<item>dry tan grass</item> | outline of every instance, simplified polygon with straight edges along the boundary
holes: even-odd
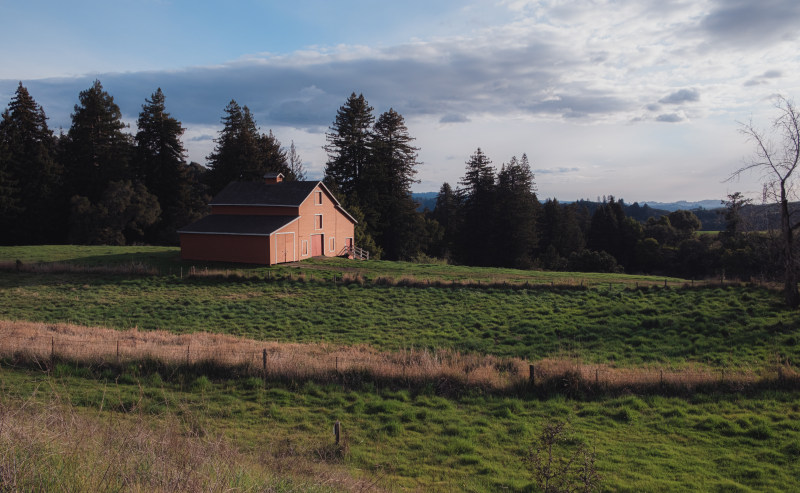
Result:
[[[44,367],[52,356],[94,364],[121,362],[149,358],[172,364],[210,362],[222,367],[237,367],[252,375],[279,379],[328,381],[362,379],[413,384],[434,383],[446,391],[452,387],[470,386],[498,392],[531,387],[557,391],[657,391],[662,388],[673,390],[690,390],[705,386],[721,389],[739,390],[756,385],[798,386],[800,375],[787,365],[730,370],[690,365],[679,369],[652,367],[619,368],[611,365],[583,364],[573,359],[545,359],[533,362],[521,359],[462,353],[450,350],[411,349],[392,352],[379,351],[367,345],[343,346],[321,343],[294,343],[259,341],[227,335],[206,333],[174,334],[164,331],[117,330],[100,327],[87,327],[68,324],[50,324],[15,321],[0,321],[0,356],[41,362]]]
[[[247,452],[240,451],[228,440],[204,429],[190,413],[157,416],[78,410],[60,397],[66,393],[53,388],[41,393],[50,399],[0,399],[0,491],[150,491],[154,492],[293,491],[375,491],[375,480],[353,478],[341,465],[326,463],[314,457],[311,451],[265,445],[263,449]]]

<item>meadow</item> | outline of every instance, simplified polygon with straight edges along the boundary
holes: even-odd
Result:
[[[107,430],[136,418],[141,428],[173,430],[179,446],[195,450],[197,440],[221,444],[232,463],[203,463],[198,470],[222,472],[200,477],[205,490],[373,489],[443,491],[537,491],[528,458],[540,431],[550,422],[568,423],[564,452],[583,445],[595,452],[604,491],[786,491],[793,488],[800,471],[800,401],[796,390],[764,387],[744,388],[719,386],[688,393],[638,393],[633,389],[597,394],[505,392],[469,385],[445,394],[433,383],[363,378],[349,382],[309,378],[261,379],[245,372],[145,361],[93,364],[67,358],[44,364],[7,357],[0,362],[0,385],[4,398],[0,422],[11,423],[21,408],[58,408]],[[534,362],[553,359],[625,370],[692,368],[765,372],[797,364],[800,314],[782,307],[780,294],[766,286],[698,282],[637,276],[534,272],[386,262],[318,261],[269,269],[215,264],[192,265],[177,261],[174,249],[146,247],[27,247],[0,249],[0,319],[167,332],[175,335],[209,332],[273,343],[357,347],[399,355],[414,351],[448,351],[466,358],[521,358]],[[6,472],[10,455],[36,464],[67,453],[68,449],[27,447],[7,426],[0,426],[0,460]],[[331,425],[341,420],[346,443],[332,446]],[[157,490],[175,469],[155,474],[146,487]],[[114,266],[145,265],[139,274],[114,272]],[[76,475],[75,488],[98,483],[101,479]],[[138,467],[149,455],[121,465],[122,472]],[[108,483],[130,490],[125,474]],[[60,464],[72,472],[81,466]]]

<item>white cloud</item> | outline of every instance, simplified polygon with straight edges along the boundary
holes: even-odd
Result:
[[[466,20],[487,9],[482,3],[459,11],[458,16],[471,27],[460,34],[450,25],[445,34],[388,46],[372,45],[308,46],[294,52],[245,55],[228,63],[163,71],[93,74],[84,77],[23,81],[57,127],[69,127],[69,116],[78,94],[97,76],[122,108],[126,118],[134,120],[145,98],[160,86],[165,92],[168,110],[188,128],[184,139],[192,159],[202,162],[212,148],[225,105],[232,99],[250,107],[263,131],[271,129],[286,146],[293,139],[313,172],[320,175],[325,164],[324,133],[350,92],[363,93],[379,113],[392,107],[405,116],[421,150],[420,190],[437,190],[442,181],[456,182],[470,153],[480,146],[499,162],[526,151],[542,170],[541,193],[575,198],[606,193],[630,195],[626,190],[644,190],[647,179],[667,172],[670,163],[661,158],[664,146],[681,151],[679,160],[694,163],[691,169],[735,168],[731,155],[707,152],[709,139],[675,143],[687,127],[698,133],[711,132],[708,121],[727,129],[768,105],[762,99],[776,91],[790,96],[800,90],[800,64],[793,41],[799,17],[797,2],[768,1],[775,12],[756,12],[747,1],[586,0],[572,3],[516,0],[499,2],[512,13],[512,20],[496,26]],[[664,193],[666,184],[696,188],[693,198],[705,198],[700,184],[682,185],[678,176],[658,180],[651,193]],[[752,38],[746,16],[752,15],[755,28],[770,32],[756,41],[736,42],[736,31],[744,29],[744,40]],[[12,94],[17,80],[0,81],[0,94]],[[733,132],[725,138],[735,144],[739,137]],[[646,150],[633,144],[648,141]],[[654,122],[682,123],[678,125],[658,125]],[[642,196],[650,200],[669,197]]]

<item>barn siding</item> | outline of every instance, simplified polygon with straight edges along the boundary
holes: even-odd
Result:
[[[195,234],[184,233],[180,235],[181,251],[181,258],[187,260],[216,261],[261,264],[269,264],[269,237],[263,236],[243,236],[229,235]]]
[[[216,205],[211,205],[211,214],[249,215],[276,215],[297,216],[299,213],[299,207],[256,206],[217,205]]]

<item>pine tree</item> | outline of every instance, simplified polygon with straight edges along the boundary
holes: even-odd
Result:
[[[302,159],[298,152],[293,141],[291,141],[290,148],[286,154],[286,158],[289,170],[287,175],[287,179],[292,180],[302,181],[306,180],[306,173]]]
[[[495,205],[496,218],[493,223],[495,226],[496,248],[503,252],[501,264],[508,266],[520,268],[530,268],[533,264],[533,255],[537,245],[537,235],[536,226],[539,209],[539,203],[535,193],[534,176],[530,168],[527,156],[524,153],[520,161],[514,155],[508,164],[501,168],[497,178],[497,189]]]
[[[372,157],[370,165],[365,169],[359,186],[363,209],[375,211],[376,221],[372,226],[373,235],[384,250],[387,259],[410,259],[420,254],[422,237],[425,228],[422,214],[416,211],[416,205],[411,195],[411,185],[417,181],[413,179],[418,165],[417,154],[418,148],[414,147],[403,118],[399,113],[391,109],[379,116],[374,126],[372,142]]]
[[[267,134],[260,134],[253,116],[247,106],[241,107],[234,99],[225,107],[225,115],[222,119],[223,126],[213,152],[208,156],[209,170],[205,178],[212,194],[216,194],[229,183],[233,181],[260,181],[266,172],[279,172],[287,175],[289,171],[285,152],[281,148],[280,142],[274,136],[271,131]]]
[[[323,147],[328,155],[325,171],[325,181],[335,183],[336,188],[346,197],[351,197],[353,193],[358,193],[361,178],[371,159],[372,127],[374,122],[373,109],[368,103],[362,94],[358,95],[352,93],[343,106],[339,108],[333,124],[326,135],[327,144]]]
[[[149,230],[147,238],[150,242],[175,244],[178,240],[176,229],[200,215],[196,202],[196,198],[192,196],[194,189],[188,166],[185,160],[185,150],[181,140],[184,130],[180,122],[165,111],[165,96],[159,87],[150,99],[146,99],[137,123],[138,131],[135,137],[136,149],[136,158],[135,162],[136,176],[144,185],[148,191],[156,196],[162,213],[157,223]]]
[[[463,204],[463,222],[460,229],[458,245],[459,251],[457,256],[460,261],[469,265],[493,265],[497,263],[498,255],[493,222],[495,217],[495,173],[489,158],[478,148],[466,163],[466,170],[465,175],[459,183],[463,187],[458,191]]]
[[[58,202],[62,198],[59,188],[61,170],[55,158],[56,139],[48,127],[43,108],[35,102],[21,82],[0,120],[0,228],[4,231],[2,243],[24,244],[61,241],[64,208]]]
[[[111,180],[131,179],[128,167],[132,151],[132,138],[122,130],[127,127],[121,120],[121,112],[114,100],[104,89],[97,79],[90,88],[80,93],[79,98],[80,104],[75,105],[72,117],[72,124],[67,136],[65,163],[65,178],[69,195],[81,195],[97,201]]]
[[[457,235],[461,221],[461,203],[458,195],[446,181],[440,188],[439,192],[436,199],[436,205],[430,216],[440,225],[442,231],[441,240],[438,244],[434,244],[431,253],[436,256],[446,259],[451,259],[455,250],[455,246],[458,240]]]

